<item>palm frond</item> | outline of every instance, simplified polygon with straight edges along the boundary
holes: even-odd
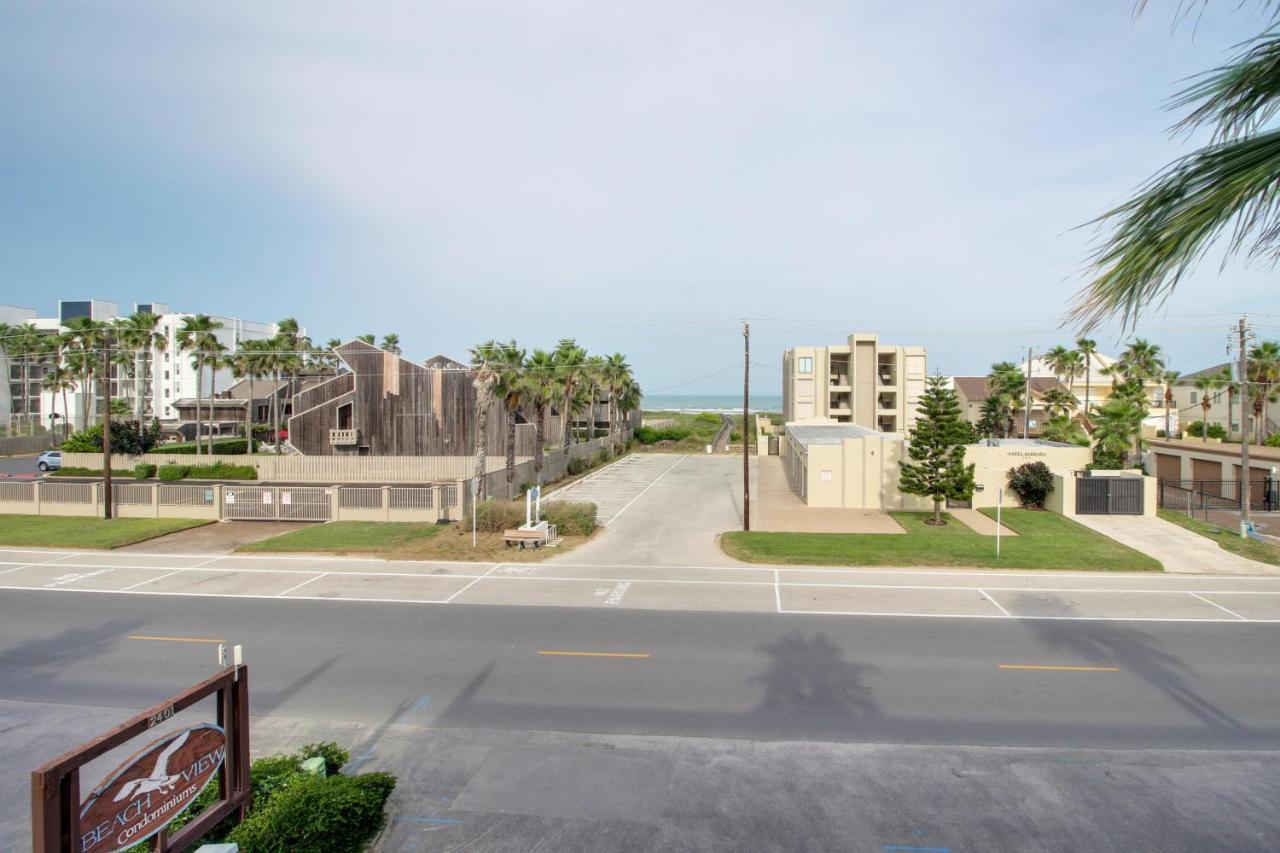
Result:
[[[1116,222],[1114,231],[1092,258],[1092,266],[1100,274],[1082,290],[1068,320],[1088,330],[1107,317],[1120,313],[1125,326],[1133,324],[1140,309],[1149,303],[1162,304],[1186,273],[1192,270],[1224,228],[1232,229],[1226,250],[1229,256],[1247,248],[1248,255],[1275,260],[1280,254],[1280,131],[1271,131],[1243,139],[1212,144],[1178,160],[1145,184],[1134,198],[1103,214],[1093,223]]]
[[[1199,75],[1194,83],[1175,95],[1168,104],[1171,109],[1194,107],[1189,114],[1172,127],[1174,132],[1190,132],[1203,127],[1214,127],[1214,141],[1223,142],[1256,132],[1280,110],[1280,31],[1274,28],[1241,45],[1248,48],[1224,65]]]

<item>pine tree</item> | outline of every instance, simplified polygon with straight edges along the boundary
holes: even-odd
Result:
[[[909,435],[908,454],[912,462],[901,462],[900,486],[901,492],[932,498],[934,505],[934,525],[946,524],[941,517],[942,502],[947,499],[968,500],[974,492],[974,464],[964,464],[965,451],[964,444],[971,439],[972,431],[961,416],[960,407],[953,391],[946,387],[943,377],[936,375],[928,378],[926,389],[917,410],[918,418]]]

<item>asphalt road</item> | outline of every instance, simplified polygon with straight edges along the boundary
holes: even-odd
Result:
[[[6,591],[0,595],[0,743],[9,756],[0,785],[0,831],[24,833],[27,773],[37,763],[212,671],[213,647],[196,639],[243,643],[250,666],[257,751],[332,736],[353,744],[363,766],[394,769],[402,779],[383,850],[671,849],[836,850],[1267,850],[1280,832],[1272,802],[1280,795],[1280,625],[861,618],[718,613],[277,601]]]

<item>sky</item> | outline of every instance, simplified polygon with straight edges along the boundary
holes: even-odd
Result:
[[[168,303],[180,310],[268,320],[295,315],[315,340],[397,332],[407,357],[464,356],[468,346],[493,336],[544,349],[569,336],[595,353],[623,352],[649,393],[717,393],[741,390],[742,317],[752,321],[753,392],[780,393],[782,350],[792,345],[839,343],[853,331],[877,332],[885,342],[928,346],[930,370],[966,375],[1076,337],[1059,324],[1081,284],[1093,234],[1086,224],[1198,140],[1169,137],[1165,102],[1187,77],[1224,61],[1233,46],[1264,28],[1254,4],[1210,3],[1196,19],[1178,21],[1175,0],[1153,0],[1136,20],[1129,0],[921,0],[917,2],[579,2],[247,3],[0,3],[0,302],[53,312],[58,298]],[[1268,265],[1208,260],[1135,330],[1167,350],[1172,368],[1186,372],[1224,360],[1228,327],[1247,310],[1260,337],[1280,338],[1280,307]],[[1105,353],[1121,350],[1125,337],[1114,322],[1092,335]]]

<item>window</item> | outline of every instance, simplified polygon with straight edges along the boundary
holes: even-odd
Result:
[[[169,381],[170,377],[170,371],[165,369],[164,374],[164,379]]]
[[[812,357],[800,357],[798,360],[798,372],[802,374],[808,374],[813,372],[813,361]]]
[[[1198,401],[1198,392],[1192,391],[1190,395],[1190,403],[1195,405]]]

